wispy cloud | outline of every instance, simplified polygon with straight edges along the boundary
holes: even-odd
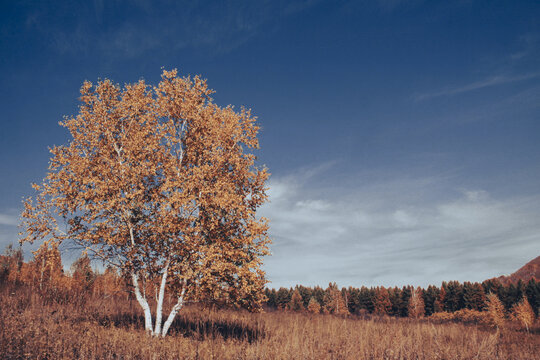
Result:
[[[449,88],[443,90],[414,95],[414,99],[417,101],[421,101],[437,97],[454,95],[464,93],[489,87],[511,83],[533,79],[540,77],[540,72],[532,72],[527,74],[517,75],[498,75],[457,87]]]
[[[360,180],[357,188],[341,188],[338,195],[335,189],[316,186],[301,174],[273,179],[270,183],[270,202],[260,212],[271,220],[270,232],[274,241],[273,256],[265,260],[268,274],[273,286],[292,286],[296,283],[325,285],[332,280],[344,285],[396,285],[413,284],[424,285],[452,279],[478,281],[511,271],[540,252],[540,225],[536,219],[540,208],[538,198],[519,197],[508,199],[493,199],[484,189],[460,190],[451,188],[433,178],[405,179],[362,185]]]
[[[18,230],[17,225],[19,224],[19,220],[15,210],[11,209],[2,209],[2,212],[0,212],[0,253],[3,253],[3,249],[9,244],[16,244],[18,240]]]
[[[106,3],[100,0],[95,0],[93,4],[80,7],[76,11],[69,5],[52,7],[43,5],[34,9],[28,14],[26,23],[28,27],[38,32],[58,51],[64,54],[72,54],[93,56],[97,53],[106,55],[109,59],[136,58],[151,51],[168,52],[189,48],[217,54],[228,53],[245,43],[261,32],[277,26],[283,18],[297,14],[317,4],[319,0],[273,1],[237,3],[216,3],[212,5],[205,2],[189,2],[176,7],[167,2],[141,0],[127,4],[123,1]],[[124,11],[123,7],[129,7],[131,15],[120,21],[110,22],[105,14]],[[64,17],[77,19],[70,22],[55,22],[50,19],[63,19]]]
[[[0,214],[0,225],[15,226],[17,226],[19,222],[19,219],[15,216],[9,214],[1,213]]]

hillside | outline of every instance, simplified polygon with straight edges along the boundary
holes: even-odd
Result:
[[[525,282],[529,281],[531,278],[535,278],[536,280],[540,279],[540,256],[539,256],[532,260],[515,272],[508,276],[501,276],[497,278],[501,282],[506,285],[512,283],[514,284],[521,280]]]

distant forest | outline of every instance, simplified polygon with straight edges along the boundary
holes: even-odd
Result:
[[[321,287],[307,287],[298,285],[293,288],[265,289],[265,293],[268,299],[267,306],[272,309],[303,310],[326,313],[355,314],[367,314],[386,315],[400,317],[413,317],[428,316],[440,312],[456,312],[463,309],[482,311],[487,310],[488,300],[488,294],[493,293],[498,297],[504,306],[506,311],[510,311],[513,307],[526,297],[537,317],[540,305],[540,282],[533,278],[526,283],[521,280],[516,284],[503,285],[498,279],[487,280],[482,283],[461,282],[455,281],[443,282],[441,286],[429,286],[425,289],[411,286],[384,288],[386,287],[357,288],[351,287],[339,289],[335,283],[331,284],[325,289]],[[412,308],[420,310],[411,315]],[[415,300],[414,294],[418,294],[418,299]],[[419,302],[415,307],[414,301]]]
[[[265,289],[266,300],[265,307],[268,311],[297,311],[343,315],[411,317],[419,317],[430,316],[437,313],[454,313],[469,310],[476,312],[488,311],[490,296],[495,294],[504,308],[504,312],[509,313],[520,303],[527,300],[537,318],[540,307],[540,282],[533,278],[526,282],[520,280],[515,283],[506,284],[495,278],[478,283],[452,281],[444,282],[440,287],[430,286],[423,288],[410,286],[385,288],[385,287],[338,288],[337,283],[332,283],[326,288],[297,285],[293,288]],[[67,273],[63,270],[60,251],[57,247],[42,247],[34,253],[34,259],[24,263],[22,250],[8,246],[4,255],[0,255],[0,283],[8,281],[32,286],[47,296],[59,299],[76,296],[82,300],[90,296],[119,297],[128,298],[133,297],[131,286],[114,268],[108,268],[103,272],[98,272],[92,269],[90,259],[84,255],[75,261]],[[149,279],[146,285],[146,291],[149,295],[155,292],[157,284]]]

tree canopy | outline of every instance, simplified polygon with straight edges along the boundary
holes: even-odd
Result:
[[[79,114],[65,119],[60,125],[68,129],[72,138],[67,145],[52,147],[49,170],[42,184],[32,184],[37,194],[24,202],[22,242],[41,240],[57,242],[68,241],[81,247],[94,257],[118,268],[132,278],[136,296],[144,310],[147,330],[159,335],[161,330],[161,306],[165,289],[173,291],[179,298],[171,313],[173,318],[186,299],[212,298],[235,303],[253,310],[259,308],[264,296],[265,273],[261,270],[262,257],[268,253],[267,221],[256,216],[256,211],[267,199],[265,183],[269,175],[266,169],[255,166],[255,156],[249,151],[258,147],[256,118],[246,108],[236,111],[232,106],[220,107],[213,102],[207,82],[199,77],[180,77],[176,70],[164,71],[158,86],[150,86],[143,80],[121,87],[108,80],[100,81],[95,85],[87,81],[81,87]],[[146,296],[138,288],[142,279],[154,279],[161,282],[154,330]]]

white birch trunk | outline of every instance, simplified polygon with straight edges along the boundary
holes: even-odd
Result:
[[[134,272],[132,275],[132,279],[135,291],[136,298],[142,308],[144,312],[145,322],[145,330],[153,335],[152,328],[152,317],[150,307],[145,297],[141,294],[140,287],[138,281],[138,275]]]
[[[173,307],[163,327],[161,335],[163,337],[165,337],[174,319],[178,312],[182,307],[184,302],[185,286],[182,290],[181,294],[178,298],[177,302]]]
[[[163,303],[166,284],[169,265],[169,261],[167,261],[164,270],[162,277],[159,291],[159,295],[157,296],[156,313],[156,318],[155,325],[154,336],[158,336],[161,332],[162,314],[162,309]]]

